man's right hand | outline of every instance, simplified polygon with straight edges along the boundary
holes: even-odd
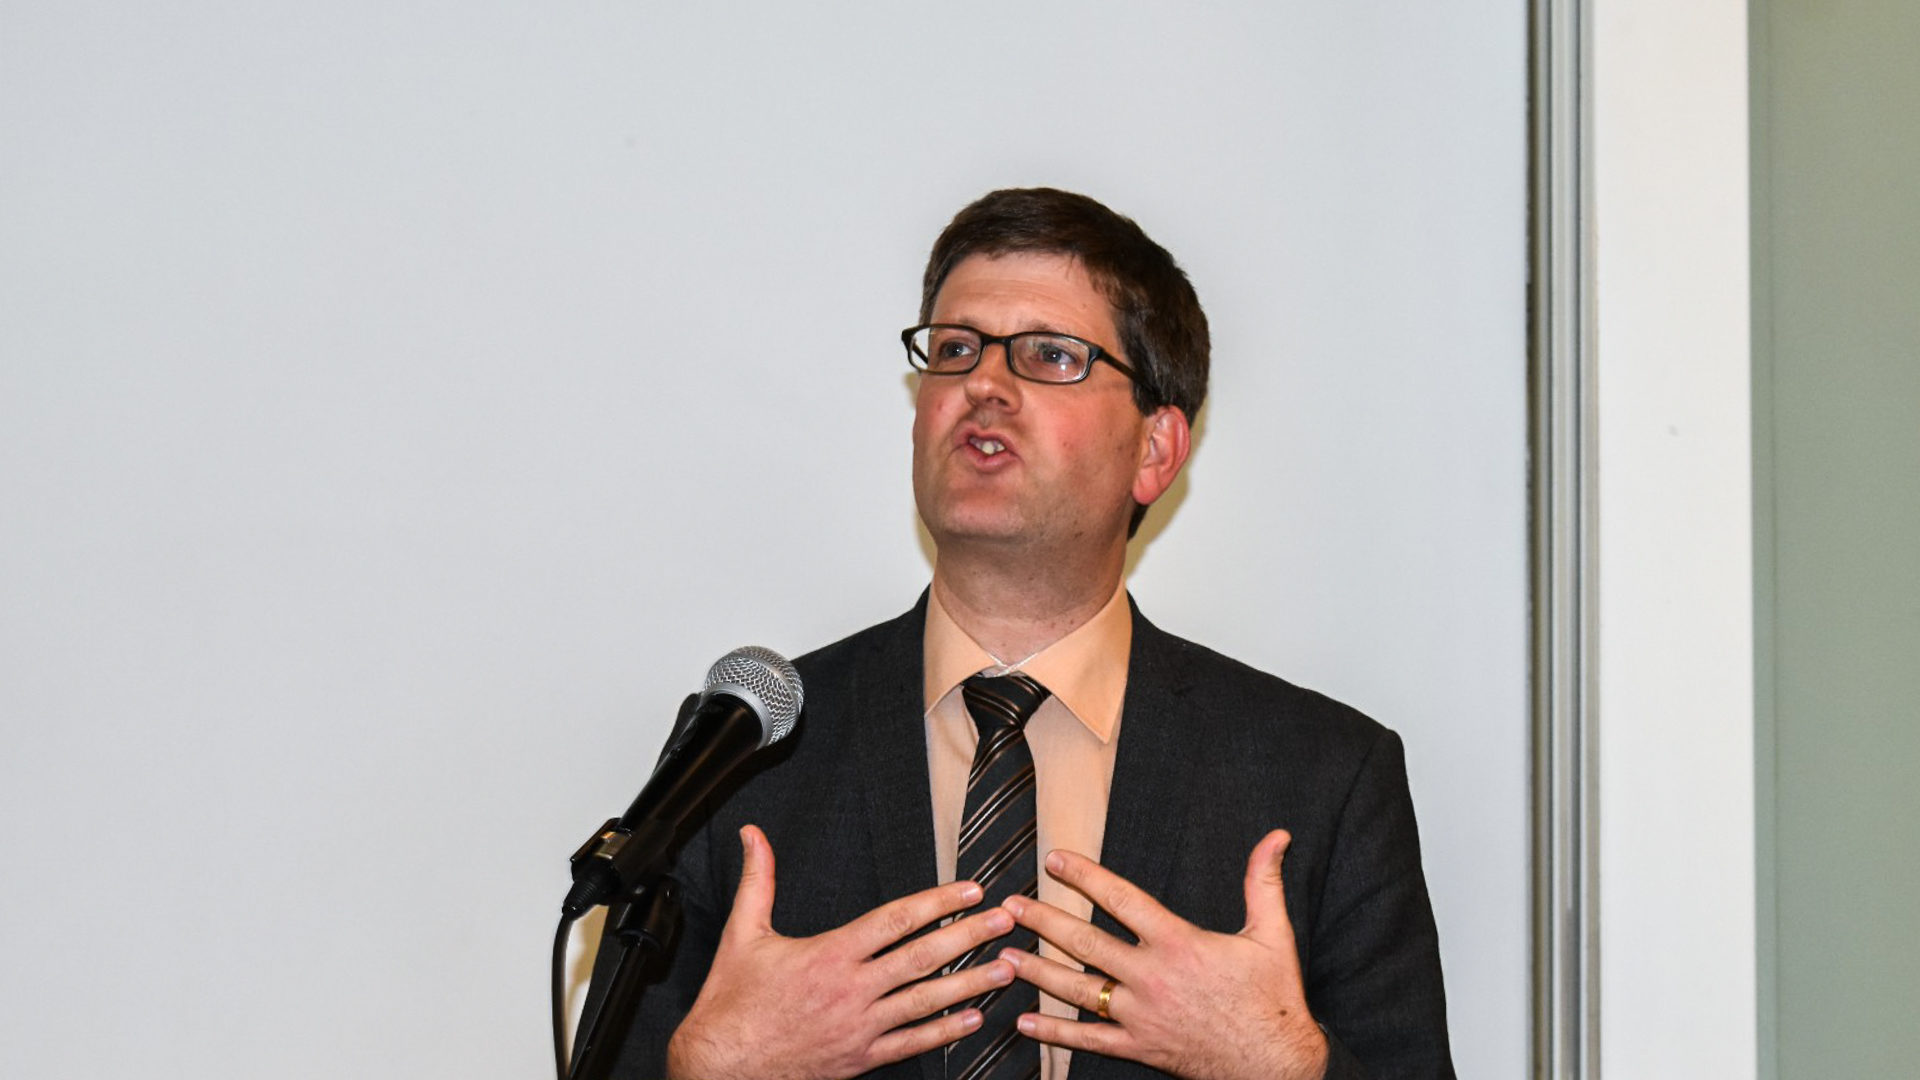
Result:
[[[979,1010],[969,1008],[941,1016],[940,1011],[1013,981],[1013,966],[1002,959],[935,978],[926,978],[974,947],[1010,932],[1013,918],[998,906],[955,921],[894,949],[914,932],[979,903],[982,893],[973,882],[954,882],[889,902],[837,929],[810,938],[787,938],[770,925],[775,889],[773,852],[765,835],[753,825],[742,828],[743,873],[712,967],[693,1007],[669,1042],[668,1072],[676,1080],[839,1080],[951,1043],[980,1025]]]

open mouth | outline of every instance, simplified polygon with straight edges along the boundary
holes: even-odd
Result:
[[[989,457],[995,456],[1005,451],[1005,445],[997,439],[972,436],[967,440],[972,447]]]

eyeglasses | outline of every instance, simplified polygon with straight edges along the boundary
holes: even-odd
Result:
[[[1008,365],[1014,375],[1032,381],[1051,384],[1073,384],[1087,379],[1096,360],[1106,362],[1152,394],[1154,388],[1131,366],[1113,357],[1105,348],[1081,338],[1049,331],[1031,331],[996,337],[969,326],[957,324],[932,324],[906,329],[901,335],[911,365],[917,370],[931,375],[963,375],[977,367],[987,345],[1003,345]]]

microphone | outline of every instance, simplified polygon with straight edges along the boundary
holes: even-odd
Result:
[[[660,759],[655,771],[622,817],[610,820],[571,857],[573,885],[562,905],[563,917],[574,918],[592,907],[623,897],[658,872],[683,822],[730,773],[756,751],[790,734],[803,704],[803,687],[792,664],[776,652],[755,645],[734,650],[715,663],[707,673],[704,690]]]

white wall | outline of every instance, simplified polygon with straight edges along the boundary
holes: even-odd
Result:
[[[1743,1077],[1755,1071],[1753,700],[1746,4],[1741,0],[1593,4],[1598,464],[1600,1014],[1602,1075],[1627,1078]]]
[[[1084,190],[1137,217],[1188,266],[1215,322],[1215,394],[1175,522],[1139,558],[1135,594],[1158,623],[1366,708],[1406,735],[1445,952],[1461,1075],[1516,1078],[1525,1067],[1524,9],[1487,0],[1329,5],[917,4],[760,5],[355,3],[121,5],[0,1],[0,844],[0,1064],[14,1076],[528,1076],[547,1067],[545,954],[571,848],[636,790],[679,698],[728,647],[755,641],[796,653],[905,608],[928,575],[907,492],[908,378],[894,333],[913,318],[924,249],[952,211],[992,186],[1044,182]]]

